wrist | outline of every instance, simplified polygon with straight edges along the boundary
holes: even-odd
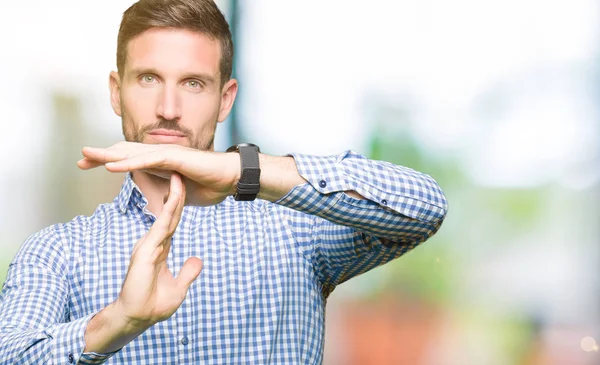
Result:
[[[111,353],[119,350],[141,334],[147,329],[153,325],[151,324],[133,320],[127,318],[119,307],[118,302],[113,302],[104,308],[93,317],[88,324],[84,337],[86,345],[84,352],[107,353]]]
[[[227,195],[229,196],[233,196],[237,193],[238,185],[239,181],[241,177],[241,162],[238,153],[227,152],[223,154],[226,160],[224,166],[229,166],[230,168],[229,177],[230,175],[230,183]]]
[[[231,187],[235,187],[234,198],[237,201],[251,201],[255,200],[260,190],[260,178],[261,174],[260,157],[259,158],[260,151],[259,147],[253,144],[247,143],[242,143],[231,146],[227,150],[227,152],[235,152],[240,161],[233,166],[237,166],[235,180]]]
[[[300,176],[294,158],[290,156],[273,156],[260,154],[259,158],[262,171],[260,181],[260,190],[258,198],[274,202],[285,196],[294,187],[306,183],[306,180]]]
[[[139,333],[143,332],[156,323],[151,321],[137,319],[127,314],[127,311],[123,307],[118,299],[105,308],[109,311],[106,315],[107,319],[111,320],[114,325],[114,329],[119,332],[126,335]]]

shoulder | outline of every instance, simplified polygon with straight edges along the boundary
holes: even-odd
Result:
[[[89,216],[81,215],[75,217],[69,221],[54,224],[44,228],[30,235],[24,242],[15,259],[17,261],[25,255],[30,255],[34,253],[37,256],[50,258],[59,256],[66,257],[69,253],[75,243],[85,240],[86,235],[91,227],[107,220],[107,218],[116,213],[116,208],[111,204],[101,204],[96,209],[93,214]]]

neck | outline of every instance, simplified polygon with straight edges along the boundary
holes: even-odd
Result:
[[[169,192],[170,180],[166,179],[141,171],[132,171],[132,179],[139,188],[147,200],[148,204],[147,209],[157,217],[158,217],[163,207]]]

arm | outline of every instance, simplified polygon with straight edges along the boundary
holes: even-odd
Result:
[[[274,202],[276,202],[289,193],[294,187],[307,183],[305,177],[301,176],[298,170],[295,160],[292,156],[272,156],[260,153],[259,158],[262,169],[260,182],[261,188],[258,198]],[[345,191],[345,193],[352,197],[360,200],[365,198],[355,191]]]
[[[295,187],[277,203],[293,209],[284,219],[294,234],[296,243],[307,258],[315,267],[326,295],[343,281],[397,258],[426,240],[438,231],[445,217],[448,207],[445,196],[435,181],[429,176],[408,168],[381,161],[370,160],[351,151],[347,151],[339,155],[327,157],[299,155],[294,156],[299,172],[309,183]],[[355,192],[365,199],[360,200],[347,192]],[[307,212],[310,216],[294,213],[294,211]]]
[[[67,238],[48,232],[28,240],[11,266],[8,278],[0,297],[0,364],[72,363],[95,364],[104,362],[113,354],[157,322],[167,319],[175,312],[185,298],[188,288],[200,273],[202,262],[197,258],[188,259],[175,279],[165,264],[170,248],[170,238],[178,225],[185,197],[185,190],[179,177],[173,173],[169,197],[159,217],[150,230],[135,246],[125,281],[117,300],[99,312],[76,320],[70,320],[68,310],[69,293],[68,274],[68,259],[63,256],[69,249],[61,247]]]
[[[85,351],[92,353],[111,353],[119,350],[153,325],[171,317],[179,307],[185,298],[190,285],[199,276],[203,264],[199,258],[188,258],[176,279],[167,266],[167,259],[171,245],[171,238],[180,221],[185,199],[185,188],[179,175],[172,174],[168,198],[159,216],[147,234],[138,241],[134,247],[128,270],[120,293],[117,299],[92,318],[85,333]]]
[[[55,227],[50,227],[28,238],[9,267],[8,275],[0,297],[0,364],[45,364],[54,361],[67,364],[76,362],[83,351],[84,344],[83,335],[90,316],[69,321],[68,305],[69,287],[67,281],[68,263],[63,245],[67,236]]]
[[[188,188],[188,203],[195,205],[212,205],[217,204],[236,192],[236,187],[240,177],[240,165],[239,156],[235,153],[224,153],[205,151],[169,144],[148,144],[122,141],[108,148],[99,148],[85,147],[81,150],[84,157],[77,163],[80,168],[85,170],[94,168],[104,165],[109,172],[127,172],[137,170],[143,170],[148,173],[167,179],[174,170],[185,177],[187,185],[191,185],[191,189]],[[261,170],[261,174],[259,198],[275,202],[288,193],[296,186],[307,182],[299,172],[292,156],[270,156],[262,153],[259,155]],[[364,198],[355,191],[346,191],[347,194],[357,199]]]
[[[447,212],[448,204],[444,194],[438,184],[429,176],[409,168],[382,161],[371,160],[352,151],[348,151],[336,156],[313,156],[296,154],[294,158],[298,172],[308,184],[295,186],[276,202],[286,206],[306,213],[313,214],[337,224],[355,228],[363,232],[400,242],[410,242],[416,239],[426,240],[438,230]],[[420,224],[424,229],[420,232],[415,232],[414,224]]]
[[[351,151],[335,156],[320,156],[297,155],[290,157],[277,157],[260,154],[261,186],[259,197],[312,216],[310,223],[302,214],[281,218],[289,222],[292,232],[298,232],[296,242],[316,268],[325,286],[332,287],[347,279],[398,257],[426,240],[438,231],[445,217],[448,206],[445,196],[436,182],[429,176],[408,168],[381,161],[370,160]],[[217,204],[235,191],[240,172],[240,163],[238,154],[200,151],[175,145],[151,145],[127,142],[121,142],[109,148],[83,148],[84,159],[77,164],[84,169],[105,165],[109,171],[122,172],[142,169],[159,176],[172,170],[180,173],[193,183],[193,203],[205,205]],[[310,226],[310,237],[306,232]]]
[[[311,214],[319,216],[333,223],[344,225],[371,234],[403,243],[412,242],[418,237],[423,241],[436,232],[444,219],[447,209],[447,201],[439,186],[431,177],[408,168],[381,161],[370,160],[351,151],[347,151],[339,156],[320,156],[297,155],[293,157],[278,157],[261,154],[261,187],[259,197]],[[123,172],[141,170],[163,177],[175,171],[183,175],[193,188],[187,190],[193,204],[208,205],[217,204],[235,192],[240,173],[240,161],[237,153],[224,153],[201,151],[176,145],[156,145],[128,142],[120,142],[108,148],[86,148],[82,150],[84,158],[77,163],[80,168],[89,169],[103,165],[111,172]],[[351,213],[334,208],[337,202],[345,200],[358,208]],[[307,199],[311,199],[308,205],[303,206]],[[362,199],[367,201],[362,203],[354,202]],[[313,188],[307,190],[307,184]]]

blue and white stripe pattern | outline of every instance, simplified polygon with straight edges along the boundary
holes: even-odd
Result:
[[[428,238],[438,230],[445,216],[448,204],[438,185],[428,176],[407,168],[368,159],[349,150],[339,155],[322,157],[294,154],[300,174],[310,183],[298,186],[276,203],[259,200],[252,202],[236,202],[230,197],[219,205],[207,207],[186,207],[174,236],[168,265],[176,275],[188,257],[197,256],[204,260],[204,270],[193,284],[183,304],[170,319],[155,325],[115,354],[84,354],[86,325],[92,316],[117,298],[134,246],[156,219],[146,208],[147,201],[128,174],[119,194],[112,203],[100,205],[91,217],[78,216],[68,223],[51,226],[29,237],[10,266],[7,279],[0,296],[0,364],[290,364],[318,364],[322,363],[326,298],[333,289],[342,282],[400,256]],[[343,191],[356,191],[367,200],[360,200],[346,195]]]

